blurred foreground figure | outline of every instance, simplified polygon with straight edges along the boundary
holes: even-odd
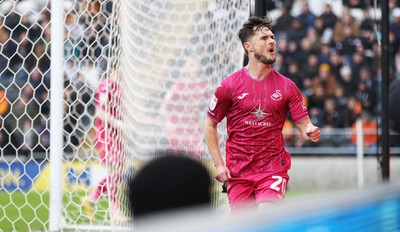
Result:
[[[183,154],[169,155],[171,154],[161,154],[162,156],[151,161],[142,168],[138,173],[128,184],[128,193],[131,211],[135,220],[144,216],[178,209],[182,209],[197,206],[211,207],[211,178],[206,168],[199,162]]]

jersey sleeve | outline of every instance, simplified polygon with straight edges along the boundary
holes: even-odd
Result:
[[[298,87],[292,82],[290,84],[289,109],[289,111],[294,123],[298,123],[304,119],[308,118],[308,112],[303,100],[303,97]]]
[[[102,108],[104,109],[108,99],[107,98],[106,90],[106,86],[104,82],[101,82],[98,87],[95,98],[96,98],[96,107],[98,108]]]
[[[223,81],[217,88],[214,93],[209,103],[208,108],[207,116],[212,120],[219,123],[226,116],[229,106],[230,108],[231,102],[231,90],[230,92],[229,87],[230,85],[225,81]]]

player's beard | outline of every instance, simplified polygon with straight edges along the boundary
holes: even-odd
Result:
[[[268,57],[260,53],[255,52],[254,57],[258,60],[264,64],[273,64],[275,62],[276,58],[276,56],[275,55],[271,55],[271,57]]]

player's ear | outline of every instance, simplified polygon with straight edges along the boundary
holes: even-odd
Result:
[[[252,52],[253,50],[253,49],[250,43],[248,42],[244,42],[243,45],[244,49],[248,52]]]

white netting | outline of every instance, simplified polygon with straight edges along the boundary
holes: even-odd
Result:
[[[64,2],[64,28],[65,34],[63,43],[64,53],[64,82],[63,105],[64,113],[62,129],[64,138],[62,159],[62,190],[63,196],[61,228],[74,228],[80,230],[88,230],[98,228],[109,229],[118,225],[125,226],[123,215],[126,203],[122,182],[133,173],[131,168],[136,169],[151,158],[154,150],[179,150],[199,159],[209,166],[211,160],[203,140],[203,125],[207,105],[214,89],[223,78],[242,66],[243,50],[237,37],[238,29],[248,16],[248,1],[236,0],[163,0],[154,1],[132,0],[104,0],[88,1],[72,0]],[[49,0],[1,1],[0,6],[0,76],[1,144],[0,231],[17,231],[48,230],[49,219],[50,155],[50,111],[51,101],[49,93],[51,88],[50,55],[52,12]],[[115,191],[110,198],[102,195],[96,201],[93,192],[103,180],[108,191]],[[220,186],[215,184],[213,205],[220,206],[225,204],[225,196],[220,196]],[[101,134],[99,120],[101,116],[105,132]],[[106,145],[100,146],[98,139],[99,135]],[[101,97],[98,92],[102,86],[104,91]],[[109,157],[102,161],[99,157]]]
[[[126,102],[127,115],[126,119],[133,133],[131,145],[134,146],[134,156],[140,159],[146,159],[147,153],[155,148],[163,148],[168,147],[173,150],[184,150],[194,156],[206,158],[204,146],[202,139],[202,124],[205,114],[206,106],[213,91],[221,79],[231,73],[242,65],[243,52],[236,35],[238,28],[244,21],[247,16],[247,1],[122,1],[121,6],[121,64],[126,77],[124,86],[130,95]]]

